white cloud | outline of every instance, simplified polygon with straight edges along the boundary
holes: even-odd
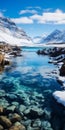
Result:
[[[50,10],[46,12],[45,11],[41,14],[35,13],[35,11],[33,10],[31,11],[35,14],[32,14],[29,16],[17,18],[14,18],[12,19],[15,23],[20,24],[33,24],[36,20],[36,23],[41,24],[65,24],[65,12],[63,12],[59,9],[57,9],[53,12],[50,11]],[[23,12],[19,12],[23,14],[24,12],[25,14],[26,9],[25,11],[23,10],[22,9]],[[28,11],[30,11],[29,9]]]
[[[11,20],[17,24],[32,24],[33,22],[33,20],[27,17],[22,17],[18,18],[12,18]]]
[[[21,10],[19,14],[21,14],[19,15],[29,13],[32,14],[36,14],[38,12],[35,10],[31,10],[25,9],[27,10]]]
[[[65,24],[65,13],[58,9],[54,12],[43,12],[43,14],[41,15],[36,14],[30,17],[32,20],[36,20],[38,24],[39,23],[44,24],[44,23],[48,24],[47,23],[60,24]]]

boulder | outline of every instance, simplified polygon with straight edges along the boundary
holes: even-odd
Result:
[[[10,120],[5,116],[0,116],[0,124],[3,125],[4,128],[8,128],[11,127],[12,124]]]
[[[4,130],[4,129],[2,125],[0,125],[0,130]]]
[[[43,120],[42,125],[43,130],[53,130],[51,127],[51,126],[50,122],[46,121],[44,121]]]
[[[6,94],[4,90],[0,90],[0,98],[1,98],[6,96]]]
[[[1,105],[0,107],[0,114],[3,114],[4,110],[4,109]]]
[[[27,109],[24,111],[24,116],[25,114],[28,118],[32,119],[35,119],[43,116],[43,114],[44,114],[42,109],[37,107],[38,106],[31,106],[31,107]]]
[[[15,105],[11,105],[13,106],[8,106],[6,109],[6,111],[7,113],[14,112],[16,107]]]
[[[14,124],[14,122],[21,121],[21,116],[19,114],[15,113],[11,116],[11,120]]]
[[[17,122],[8,130],[26,130],[25,126],[18,122]]]

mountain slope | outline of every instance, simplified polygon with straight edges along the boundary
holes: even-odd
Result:
[[[55,30],[50,34],[44,39],[44,38],[41,39],[41,43],[60,43],[65,42],[65,31]]]
[[[22,29],[17,27],[15,23],[13,22],[8,18],[0,17],[0,42],[3,42],[1,41],[14,45],[12,44],[21,46],[24,45],[31,45],[32,43],[32,42],[31,38],[27,36],[27,35]]]

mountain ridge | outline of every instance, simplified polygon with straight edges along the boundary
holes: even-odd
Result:
[[[21,46],[26,44],[30,45],[28,44],[32,44],[32,39],[28,36],[24,30],[18,27],[17,26],[14,22],[11,22],[13,21],[9,18],[4,17],[0,17],[0,43],[1,41],[4,42],[14,45],[13,44],[17,45],[21,45]]]

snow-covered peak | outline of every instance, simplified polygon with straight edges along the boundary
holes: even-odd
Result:
[[[55,30],[51,33],[45,38],[44,37],[41,39],[41,43],[60,43],[65,42],[65,30],[63,31],[61,31],[57,29]]]

